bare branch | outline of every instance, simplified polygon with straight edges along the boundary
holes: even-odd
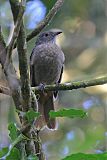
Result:
[[[100,78],[95,78],[90,80],[86,80],[74,82],[62,84],[54,85],[56,84],[52,85],[48,85],[44,86],[44,91],[53,91],[66,90],[70,90],[84,88],[93,86],[102,85],[107,83],[107,76],[104,76]],[[32,87],[32,89],[35,93],[36,94],[40,93],[41,91],[41,90],[39,86],[37,87]]]
[[[0,85],[0,93],[7,95],[11,95],[10,89],[7,87],[3,87],[5,86]]]
[[[27,37],[27,41],[29,41],[40,33],[49,23],[58,11],[60,9],[64,2],[64,0],[57,0],[57,1],[50,11],[45,18],[37,27],[37,28],[34,29]]]
[[[28,67],[27,52],[26,39],[26,35],[24,26],[23,21],[22,21],[21,25],[20,30],[17,41],[17,45],[19,60],[19,68],[20,72],[21,86],[22,95],[23,103],[22,108],[23,106],[23,111],[28,111],[30,104],[30,85],[29,74]],[[16,22],[17,16],[20,11],[18,7],[18,1],[9,0],[10,2],[11,7],[13,15],[14,20],[14,24]],[[26,2],[24,1],[22,1],[21,5],[24,5],[22,4]]]
[[[2,29],[0,25],[0,62],[2,66],[3,69],[5,67],[3,67],[5,62],[6,56],[6,48],[5,50],[6,45],[3,37],[2,30]]]
[[[22,100],[21,107],[22,111],[26,112],[27,111],[29,110],[30,106],[30,83],[29,79],[28,64],[27,55],[26,38],[25,30],[24,25],[22,20],[19,33],[17,40],[17,47],[19,59],[19,68],[20,74],[21,88],[21,92]],[[20,11],[19,8],[19,4],[18,0],[12,1],[14,0],[9,0],[10,3],[13,16],[14,22],[15,23],[17,19],[17,17]],[[21,156],[22,154],[21,159],[23,156],[23,144],[24,146],[24,147],[29,149],[32,152],[31,144],[30,146],[27,140],[26,145],[25,142],[23,142],[20,144],[21,148],[20,146]],[[28,124],[28,122],[26,118],[27,117],[21,117],[21,122],[22,126],[24,126]],[[28,131],[26,133],[27,136],[31,136],[29,134],[31,127],[31,125],[28,129]],[[21,3],[22,6],[25,2],[25,0],[24,1],[22,0]],[[26,152],[27,154],[27,149]]]
[[[16,106],[17,109],[20,110],[21,103],[20,100],[21,102],[20,95],[20,88],[19,81],[16,74],[15,70],[11,62],[9,66],[7,69],[4,69],[4,72],[7,80],[9,84],[9,86],[11,90],[12,96],[14,100],[14,102]],[[0,62],[2,66],[3,69],[4,67],[4,66],[7,54],[6,49],[6,45],[2,34],[1,27],[0,28]]]
[[[16,23],[15,22],[15,26],[11,40],[8,46],[7,47],[7,55],[6,59],[5,66],[8,67],[8,63],[9,64],[11,60],[12,50],[14,46],[15,42],[18,37],[18,36],[20,29],[21,24],[24,12],[24,6],[21,5],[19,11],[19,12]]]

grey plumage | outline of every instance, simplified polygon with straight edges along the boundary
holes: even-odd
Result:
[[[63,70],[64,58],[65,60],[64,55],[60,48],[56,45],[55,40],[56,36],[62,32],[59,31],[47,31],[49,32],[44,32],[39,35],[37,40],[36,43],[35,47],[32,52],[30,59],[30,70],[31,82],[31,86],[36,86],[42,84],[55,84],[60,83],[62,75]],[[40,97],[38,100],[38,110],[41,114],[41,117],[38,118],[36,122],[36,127],[40,127],[40,128],[45,125],[47,125],[49,129],[54,129],[56,124],[55,119],[49,119],[49,115],[48,114],[50,110],[54,110],[53,97],[53,95],[57,96],[57,92],[49,92],[45,93],[41,93],[40,96]]]

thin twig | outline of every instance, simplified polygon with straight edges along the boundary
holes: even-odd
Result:
[[[45,18],[37,27],[37,28],[34,29],[27,37],[27,41],[29,41],[36,36],[47,26],[58,11],[60,9],[64,2],[64,0],[57,0],[57,1],[52,8]]]
[[[53,91],[66,90],[70,90],[84,88],[93,86],[102,85],[107,83],[107,76],[103,76],[105,77],[90,79],[92,80],[85,80],[74,82],[61,84],[55,85],[57,84],[52,85],[48,85],[44,86],[44,91]],[[36,86],[38,87],[32,87],[32,89],[35,93],[36,94],[40,93],[41,91],[40,87]]]
[[[8,46],[7,47],[7,55],[6,59],[5,66],[9,66],[7,65],[9,64],[11,60],[12,50],[14,46],[16,40],[17,40],[19,33],[22,20],[24,12],[24,6],[21,5],[19,11],[19,12],[16,23],[15,22],[15,26],[11,40]]]

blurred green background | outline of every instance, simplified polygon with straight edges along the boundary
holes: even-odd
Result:
[[[59,28],[63,30],[63,34],[57,39],[57,43],[62,49],[65,54],[66,59],[65,64],[64,72],[62,82],[76,81],[81,80],[90,79],[94,77],[100,77],[106,75],[107,69],[107,4],[107,0],[66,0],[63,6],[61,9],[56,15],[46,30],[53,28]],[[63,107],[66,108],[77,108],[86,110],[88,112],[88,116],[84,119],[80,119],[58,118],[58,129],[55,131],[50,131],[46,129],[41,132],[41,136],[43,143],[43,148],[47,156],[47,159],[55,160],[59,160],[67,155],[74,153],[80,152],[89,153],[101,153],[107,150],[107,85],[100,86],[92,87],[86,89],[82,89],[69,91],[65,91],[59,92],[59,99],[55,102],[56,110]],[[19,127],[20,125],[19,120],[15,110],[14,104],[11,98],[7,96],[0,94],[0,148],[9,145],[8,130],[7,131],[8,122],[14,121]],[[34,0],[30,1],[27,1],[27,5],[25,15],[25,24],[27,33],[31,32],[44,17],[48,12],[51,8],[55,1],[55,0]],[[2,26],[5,39],[8,45],[10,40],[13,29],[12,15],[10,9],[9,2],[6,0],[0,0],[0,23]],[[28,60],[33,47],[34,47],[36,38],[33,38],[28,44]],[[17,74],[19,74],[18,67],[18,63],[17,52],[18,51],[14,50],[13,57],[14,65],[17,70]],[[0,67],[0,84],[6,85],[5,78]]]

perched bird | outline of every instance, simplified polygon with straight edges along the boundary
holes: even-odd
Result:
[[[30,70],[31,86],[34,87],[40,85],[56,84],[60,83],[63,71],[63,66],[65,57],[62,51],[57,45],[55,42],[56,36],[62,33],[61,31],[57,30],[51,30],[41,33],[38,37],[35,46],[31,54],[30,59]],[[44,91],[40,93],[38,100],[38,112],[40,112],[41,116],[38,118],[37,119],[36,124],[35,124],[38,129],[38,127],[40,128],[46,125],[50,129],[55,129],[56,125],[56,121],[55,118],[51,119],[49,118],[49,114],[50,110],[54,110],[54,107],[53,96],[55,97],[57,96],[57,92],[50,92],[52,91],[44,92]]]

